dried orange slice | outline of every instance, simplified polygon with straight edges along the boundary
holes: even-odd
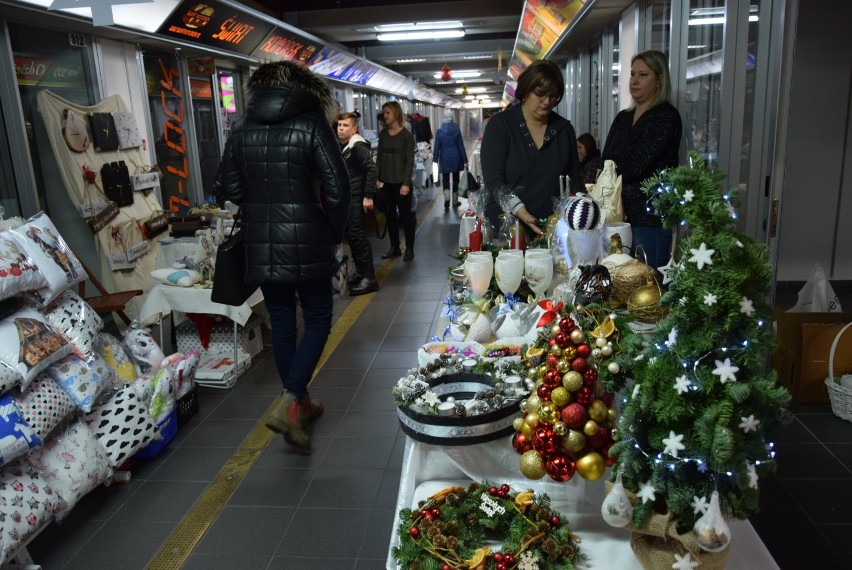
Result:
[[[533,503],[534,493],[531,491],[525,491],[527,492],[518,493],[515,498],[515,503],[522,507],[528,506]]]
[[[490,547],[482,547],[476,550],[472,558],[466,561],[468,566],[471,570],[477,569],[480,567],[484,568],[486,559],[490,554],[492,550]]]
[[[599,338],[601,334],[607,338],[616,332],[616,327],[614,322],[607,315],[604,319],[600,325],[591,332],[594,339]]]

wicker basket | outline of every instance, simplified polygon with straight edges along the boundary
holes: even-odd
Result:
[[[852,374],[844,374],[839,378],[835,378],[834,373],[834,357],[837,346],[843,333],[852,326],[852,323],[848,323],[839,331],[834,340],[831,347],[829,357],[829,377],[824,381],[828,390],[832,411],[840,418],[848,421],[852,421],[852,391],[841,384],[841,380],[846,379],[852,382]]]

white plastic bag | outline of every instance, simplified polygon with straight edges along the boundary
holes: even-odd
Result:
[[[809,278],[802,289],[798,293],[798,299],[796,305],[787,312],[843,312],[838,297],[826,277],[821,265],[818,261],[812,268]]]

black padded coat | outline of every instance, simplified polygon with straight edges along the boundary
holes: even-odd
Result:
[[[222,160],[220,197],[241,205],[241,215],[246,247],[246,282],[254,284],[269,283],[301,283],[330,277],[336,269],[335,248],[342,240],[350,204],[350,188],[349,175],[335,133],[321,109],[318,97],[306,86],[289,84],[284,87],[273,87],[254,90],[249,97],[246,118],[228,140]]]

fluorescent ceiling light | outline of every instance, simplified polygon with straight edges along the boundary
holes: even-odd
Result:
[[[463,56],[463,59],[466,60],[488,59],[494,58],[494,54],[486,54],[482,55],[469,55]]]
[[[721,17],[714,17],[696,18],[692,18],[688,20],[688,25],[691,26],[702,25],[725,24],[725,17],[723,16]],[[754,22],[758,21],[758,15],[749,15],[749,22]]]
[[[375,27],[376,31],[381,32],[395,32],[412,31],[435,30],[458,29],[463,27],[461,21],[433,21],[431,22],[404,23],[381,25]]]
[[[469,70],[471,71],[466,70],[464,71],[451,71],[452,77],[453,79],[466,78],[473,78],[482,76],[482,71]],[[442,79],[442,73],[436,73],[432,76],[436,79]]]
[[[418,40],[437,39],[460,38],[465,36],[465,30],[425,30],[423,31],[400,32],[388,33],[383,33],[377,34],[376,39],[380,41],[395,41]]]
[[[688,49],[700,49],[708,47],[705,45],[707,44],[701,44],[699,45],[688,45]]]
[[[467,89],[468,93],[484,93],[487,89],[484,87],[472,87]],[[454,90],[456,94],[460,94],[463,92],[462,88],[458,88]]]
[[[412,58],[408,59],[397,59],[396,62],[399,63],[417,63],[426,61],[426,59],[424,58]]]

